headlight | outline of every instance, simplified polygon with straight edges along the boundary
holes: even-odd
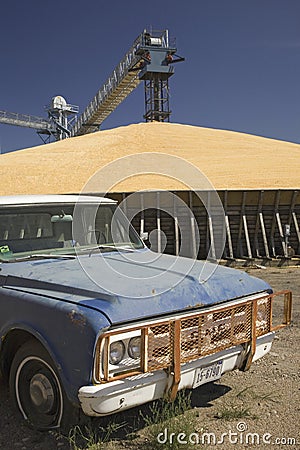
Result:
[[[125,347],[123,342],[121,341],[117,341],[110,344],[109,360],[110,364],[116,365],[120,363],[120,362],[123,358],[125,353]]]
[[[132,359],[136,359],[140,358],[141,348],[141,340],[140,336],[136,337],[131,338],[128,344],[128,354]]]

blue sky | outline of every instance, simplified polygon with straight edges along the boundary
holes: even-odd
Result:
[[[63,95],[69,103],[79,106],[81,113],[144,28],[169,29],[171,36],[176,37],[178,53],[186,58],[186,62],[175,65],[175,74],[170,80],[172,122],[239,131],[300,143],[300,0],[172,0],[142,2],[138,0],[129,1],[63,0],[42,1],[32,0],[11,0],[1,4],[0,48],[1,52],[0,88],[0,109],[46,117],[45,107],[54,95]],[[142,83],[103,123],[102,130],[143,121],[144,105],[144,93]],[[0,124],[0,144],[2,153],[42,144],[34,130]]]

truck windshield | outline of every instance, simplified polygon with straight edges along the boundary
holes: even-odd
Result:
[[[121,249],[139,249],[145,247],[135,231],[121,211],[115,204],[81,204],[69,204],[47,205],[29,205],[13,207],[3,207],[0,211],[0,260],[5,261],[27,256],[37,255],[72,255],[97,246],[100,251],[111,251]]]

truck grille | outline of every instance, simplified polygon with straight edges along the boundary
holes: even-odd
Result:
[[[97,347],[97,352],[95,376],[97,382],[107,382],[141,373],[152,372],[159,369],[165,369],[171,372],[178,371],[180,365],[240,344],[249,343],[254,353],[257,337],[278,329],[290,323],[291,315],[291,291],[283,291],[276,294],[266,295],[249,300],[245,299],[230,305],[199,310],[193,313],[165,319],[152,323],[109,331],[101,335]],[[130,332],[138,332],[141,336],[141,357],[131,370],[129,363],[119,371],[109,365],[109,347],[111,339],[117,340],[118,334],[122,337]],[[283,307],[283,321],[274,327],[272,319],[272,312],[274,299],[279,296]]]
[[[252,319],[252,303],[247,303],[241,306],[236,306],[217,312],[208,312],[184,319],[180,320],[180,342],[174,340],[173,323],[149,326],[148,331],[148,368],[150,371],[169,366],[172,361],[173,349],[173,345],[180,346],[180,360],[181,364],[197,359],[239,344],[247,342],[251,339]],[[270,317],[270,308],[271,298],[266,298],[257,301],[258,309],[258,313],[264,314],[265,320],[257,321],[257,336],[267,333],[271,330]]]

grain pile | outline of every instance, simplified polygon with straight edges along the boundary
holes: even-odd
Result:
[[[77,137],[49,144],[0,155],[0,195],[60,193],[80,192],[87,181],[97,170],[116,159],[132,154],[148,152],[158,152],[181,157],[193,164],[205,174],[217,190],[228,189],[300,189],[300,145],[287,142],[234,132],[171,123],[140,123]],[[173,190],[186,188],[183,184],[176,180],[155,175],[141,175],[129,178],[113,188],[115,192],[130,192],[142,189],[158,188]],[[137,162],[137,171],[141,170]]]

